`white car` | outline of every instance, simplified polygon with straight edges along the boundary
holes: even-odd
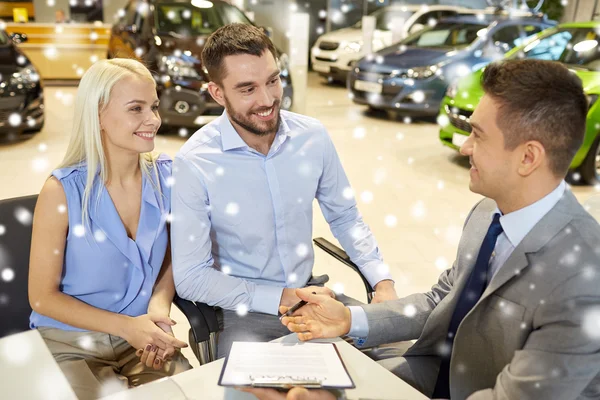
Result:
[[[326,33],[318,38],[311,50],[311,56],[312,68],[323,76],[345,81],[348,72],[354,62],[365,56],[363,44],[362,23],[360,21],[353,26]],[[399,36],[395,39],[400,40],[422,29],[428,25],[435,24],[439,19],[473,11],[464,7],[437,5],[392,5],[378,10],[370,14],[376,18],[376,23],[371,51],[375,52],[392,44],[392,21],[403,21]]]

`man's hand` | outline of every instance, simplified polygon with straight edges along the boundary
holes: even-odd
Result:
[[[311,390],[301,387],[295,387],[286,393],[281,392],[273,389],[253,388],[240,388],[239,390],[252,394],[260,400],[336,400],[336,397],[328,391],[324,390]]]
[[[280,306],[284,306],[290,308],[301,300],[296,294],[296,289],[292,288],[284,288],[282,296],[280,302]],[[329,296],[335,298],[334,292],[330,289],[326,287],[316,286],[310,286],[303,289],[309,290],[309,293],[315,292],[315,293]]]
[[[350,310],[341,303],[328,295],[320,294],[312,294],[313,288],[308,286],[308,288],[296,289],[296,294],[299,298],[309,303],[298,310],[290,317],[284,317],[281,322],[291,331],[297,333],[300,340],[304,341],[321,338],[332,338],[344,335],[349,332],[351,324],[351,315]],[[284,314],[290,307],[281,306],[279,311]]]
[[[398,299],[394,286],[394,282],[390,280],[383,280],[378,283],[375,287],[375,295],[372,301],[373,304],[378,303],[382,303],[386,301]]]

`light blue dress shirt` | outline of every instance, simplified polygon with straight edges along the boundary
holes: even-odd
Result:
[[[383,279],[392,279],[383,262],[374,237],[360,215],[348,181],[332,142],[323,125],[315,119],[282,110],[281,124],[269,152],[266,156],[248,146],[236,132],[226,113],[194,134],[175,157],[171,229],[174,278],[178,294],[183,298],[229,309],[246,308],[250,311],[276,315],[284,287],[303,287],[311,276],[314,260],[312,243],[313,199],[317,199],[334,235],[373,286]]]
[[[112,312],[133,316],[146,314],[155,283],[165,257],[168,241],[167,221],[170,209],[170,189],[167,182],[171,176],[172,161],[165,155],[161,154],[156,162],[158,177],[157,183],[155,171],[151,170],[152,182],[144,173],[142,180],[142,197],[140,215],[135,241],[129,237],[111,198],[103,184],[97,180],[90,197],[89,222],[82,223],[82,198],[86,186],[87,168],[85,164],[55,170],[52,174],[62,185],[66,196],[69,227],[64,255],[62,278],[59,287],[60,291],[94,307]],[[33,311],[30,317],[30,328],[50,327],[73,331],[84,331]],[[156,185],[161,187],[162,195],[155,190]],[[98,191],[101,198],[96,202]],[[47,257],[56,257],[50,253]]]
[[[504,232],[499,235],[490,261],[488,277],[488,284],[518,245],[534,227],[558,202],[564,194],[566,188],[566,184],[563,180],[557,188],[543,198],[528,206],[500,217],[500,222]],[[357,344],[364,343],[364,339],[368,336],[368,322],[366,314],[362,307],[352,306],[350,308],[352,321],[350,330],[348,335],[355,338],[360,338]],[[500,210],[496,209],[494,213],[502,214]]]

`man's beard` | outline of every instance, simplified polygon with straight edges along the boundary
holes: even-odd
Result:
[[[240,113],[236,112],[225,96],[226,109],[229,117],[237,124],[249,132],[259,136],[265,136],[277,132],[279,128],[281,120],[280,111],[280,99],[276,99],[272,107],[273,109],[272,113],[277,113],[276,118],[264,122],[265,127],[262,128],[251,120],[253,114],[257,112],[262,112],[259,110],[254,110],[248,117]]]

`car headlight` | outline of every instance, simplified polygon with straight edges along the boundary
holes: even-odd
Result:
[[[446,96],[452,99],[456,97],[458,90],[458,83],[457,81],[453,81],[448,87],[446,92]]]
[[[362,47],[362,42],[358,41],[351,41],[353,42],[349,42],[344,45],[344,51],[351,53],[357,53],[361,51]]]
[[[287,54],[283,53],[279,56],[278,61],[278,68],[279,66],[281,76],[286,77],[289,75],[289,58]]]
[[[201,77],[196,70],[195,67],[196,62],[188,57],[184,58],[172,55],[170,56],[164,56],[160,59],[159,65],[159,69],[164,72],[171,76],[182,77],[197,79],[201,79]]]
[[[588,110],[591,109],[594,104],[597,100],[598,99],[598,95],[596,94],[592,94],[590,95],[586,95],[586,96],[588,103]]]
[[[25,85],[30,86],[39,82],[40,78],[34,66],[30,64],[24,67],[20,68],[17,72],[14,72],[10,78],[10,85],[14,86]]]
[[[407,72],[407,77],[413,79],[425,79],[435,75],[439,67],[435,65],[430,66],[418,67],[411,68]]]

